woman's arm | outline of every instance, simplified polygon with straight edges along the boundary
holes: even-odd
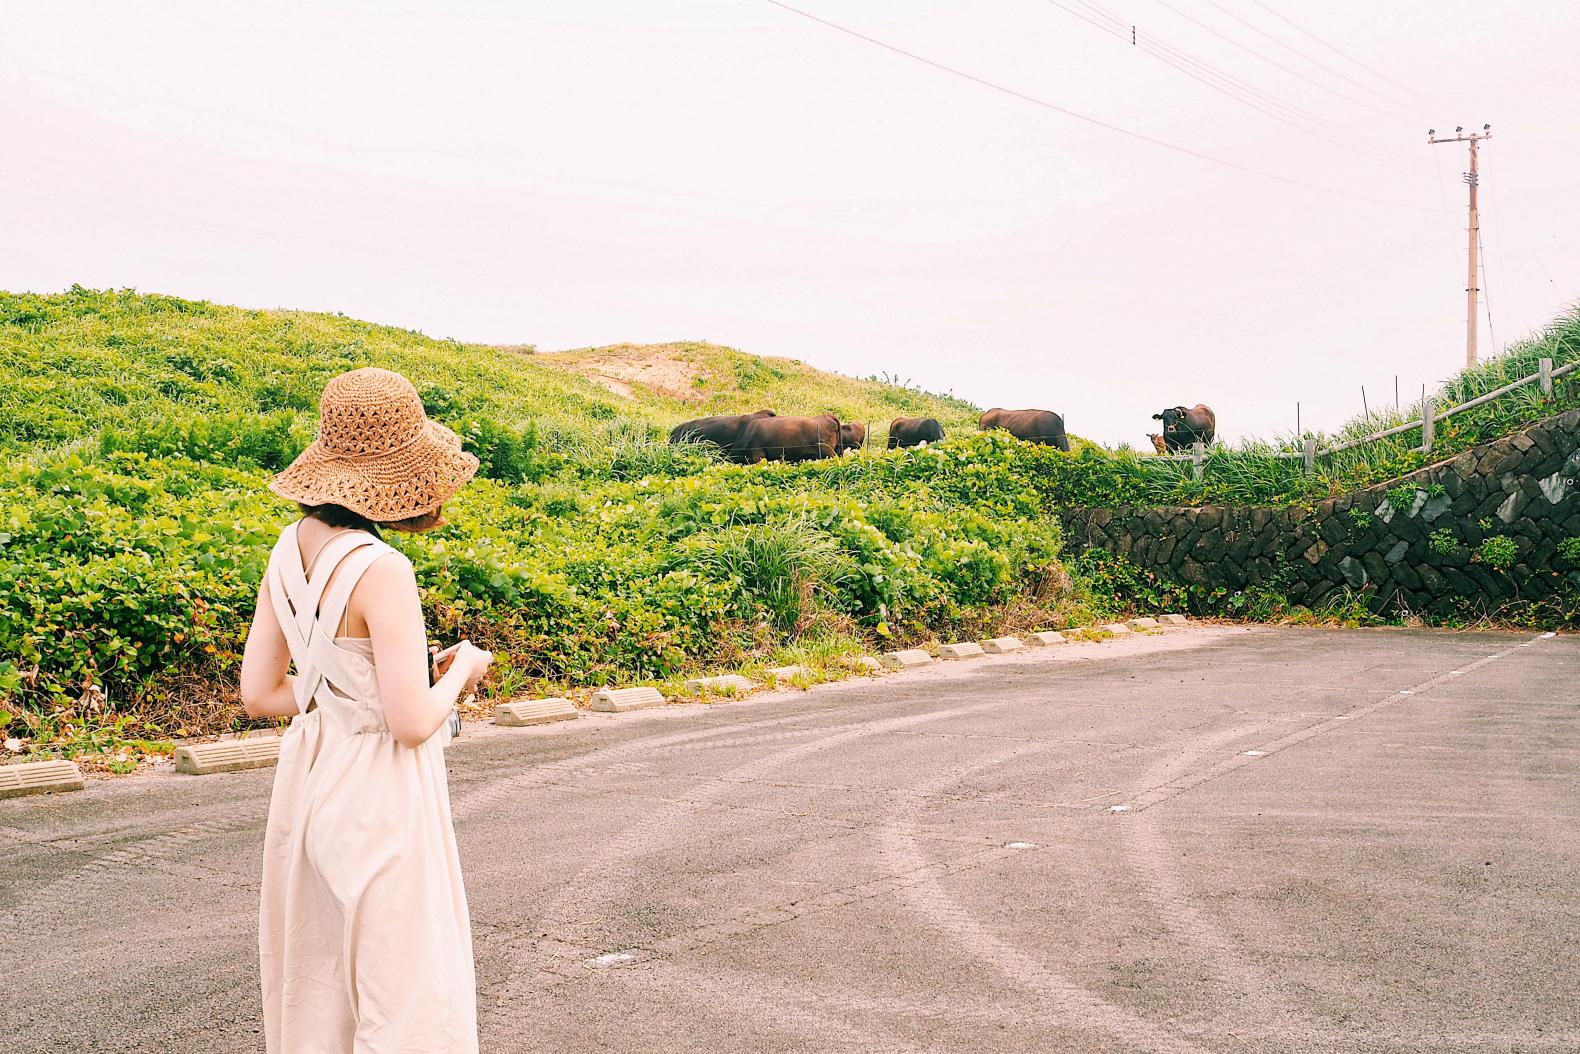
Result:
[[[294,678],[289,675],[290,654],[270,597],[268,580],[266,576],[260,590],[254,618],[246,640],[240,676],[240,692],[245,711],[251,717],[257,718],[294,716],[297,712],[293,683]]]
[[[353,600],[367,624],[373,650],[380,693],[390,731],[399,743],[412,748],[426,741],[444,723],[461,692],[482,673],[487,661],[480,662],[465,650],[431,688],[428,681],[428,648],[416,579],[408,559],[393,553],[374,562],[353,591]]]

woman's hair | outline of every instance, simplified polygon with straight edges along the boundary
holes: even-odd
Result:
[[[418,533],[433,528],[443,522],[440,509],[400,520],[379,523],[371,520],[345,507],[333,504],[311,505],[299,503],[300,508],[305,516],[317,519],[331,527],[361,530],[380,538],[380,527],[407,533]]]

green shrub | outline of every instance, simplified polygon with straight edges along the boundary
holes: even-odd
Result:
[[[1428,547],[1431,552],[1439,556],[1448,555],[1456,549],[1458,541],[1453,532],[1447,528],[1443,528],[1430,533],[1428,540]]]
[[[1560,557],[1572,563],[1580,564],[1580,535],[1564,539],[1558,543],[1557,552]]]
[[[1518,555],[1517,544],[1513,538],[1505,535],[1495,535],[1485,539],[1478,549],[1477,557],[1480,561],[1490,567],[1501,570],[1506,569],[1513,564]]]
[[[1389,506],[1397,512],[1404,512],[1413,507],[1418,498],[1419,491],[1417,487],[1411,485],[1392,488],[1386,492],[1386,500]]]

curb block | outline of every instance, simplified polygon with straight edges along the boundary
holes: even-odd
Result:
[[[739,693],[749,692],[756,687],[755,683],[746,677],[735,674],[688,679],[685,683],[686,691],[734,692]]]
[[[563,697],[551,697],[542,699],[513,701],[496,706],[494,712],[494,721],[496,725],[507,727],[520,727],[576,719],[579,715],[572,703]]]
[[[960,642],[949,644],[939,646],[939,658],[946,660],[958,660],[983,656],[985,652],[981,646],[974,642]]]
[[[630,687],[632,688],[601,689],[592,696],[591,709],[600,712],[621,713],[639,709],[664,706],[666,701],[658,689],[651,687]]]
[[[82,773],[74,763],[66,760],[51,760],[0,766],[0,798],[69,791],[80,791],[84,789],[84,779]]]
[[[1158,629],[1162,627],[1157,619],[1148,617],[1143,617],[1129,620],[1126,624],[1132,630]]]
[[[854,665],[856,669],[863,671],[872,671],[884,669],[883,663],[873,656],[865,655],[860,655],[854,661]]]
[[[882,661],[885,666],[894,669],[910,669],[929,665],[934,662],[933,657],[921,649],[908,649],[884,653]]]
[[[1115,635],[1125,635],[1129,634],[1133,631],[1129,625],[1121,623],[1114,623],[1101,626],[1102,630]]]
[[[767,672],[776,682],[789,681],[808,672],[802,665],[788,665],[772,668]]]
[[[1011,636],[1003,636],[981,642],[981,649],[988,654],[1005,654],[1025,649],[1027,646],[1025,642],[1019,638]]]
[[[1165,626],[1181,626],[1187,624],[1187,617],[1181,614],[1173,613],[1160,615],[1157,620]]]
[[[263,736],[244,739],[189,745],[178,748],[175,753],[175,767],[177,772],[192,775],[203,775],[273,766],[278,762],[280,742],[279,736]]]
[[[1024,640],[1029,646],[1036,647],[1064,644],[1066,640],[1061,632],[1052,631],[1029,634]]]

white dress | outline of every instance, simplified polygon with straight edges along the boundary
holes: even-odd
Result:
[[[471,932],[449,802],[444,750],[450,736],[447,725],[415,749],[398,744],[386,725],[369,641],[334,637],[355,584],[375,560],[396,551],[361,530],[333,537],[318,556],[311,580],[305,575],[294,524],[283,532],[268,566],[269,591],[296,669],[297,713],[283,737],[265,836],[260,919],[261,976],[268,1054],[471,1054],[478,1050]],[[332,590],[324,587],[338,566]]]

